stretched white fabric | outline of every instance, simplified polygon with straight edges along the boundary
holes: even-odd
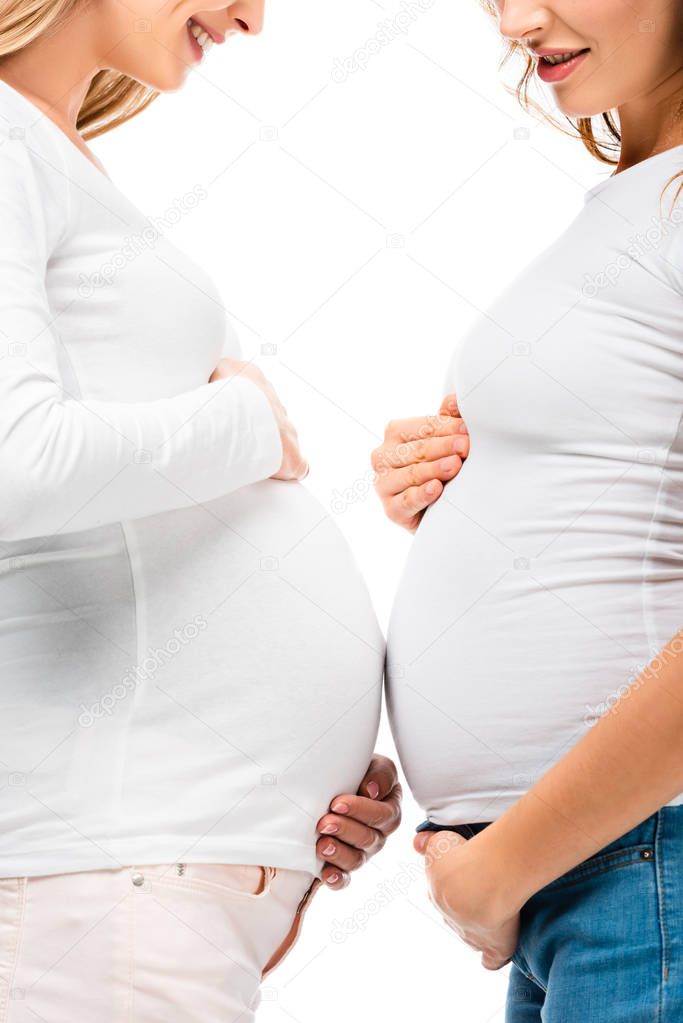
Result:
[[[420,524],[397,595],[388,634],[391,720],[407,777],[421,806],[437,824],[491,821],[507,809],[611,707],[683,624],[683,203],[672,209],[676,186],[664,190],[671,176],[683,170],[682,145],[600,182],[586,194],[583,208],[561,236],[515,279],[457,343],[445,382],[445,392],[455,391],[471,437],[469,457]],[[543,212],[530,210],[530,229],[543,233]]]
[[[301,484],[270,480],[283,456],[276,421],[265,396],[247,379],[206,383],[222,355],[241,356],[215,282],[147,219],[63,132],[20,92],[0,81],[0,568],[0,754],[7,781],[0,788],[0,876],[34,876],[150,862],[256,863],[310,871],[317,869],[315,824],[336,792],[356,788],[367,767],[377,732],[384,644],[366,587],[336,525]]]

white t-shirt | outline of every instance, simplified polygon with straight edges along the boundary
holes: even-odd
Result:
[[[444,388],[456,393],[472,439],[469,457],[419,526],[395,601],[388,635],[389,711],[404,770],[418,802],[436,824],[494,820],[549,770],[613,704],[683,624],[683,202],[671,211],[675,187],[660,195],[672,174],[683,170],[683,145],[600,182],[586,194],[583,208],[561,237],[522,272],[457,345]],[[533,219],[542,230],[542,210]]]
[[[0,653],[0,764],[0,876],[46,874],[154,862],[247,862],[316,871],[315,824],[335,793],[355,789],[367,768],[378,728],[384,643],[366,587],[341,533],[303,485],[267,479],[282,461],[279,433],[267,399],[248,379],[206,383],[222,355],[241,356],[218,291],[208,275],[167,240],[62,131],[22,94],[0,81]]]

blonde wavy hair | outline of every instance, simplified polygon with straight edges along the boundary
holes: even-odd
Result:
[[[158,96],[159,92],[122,73],[104,69],[95,75],[77,117],[77,129],[85,140],[98,136],[118,126],[141,112]],[[15,53],[44,34],[56,32],[87,4],[88,0],[0,0],[0,67],[3,57]]]

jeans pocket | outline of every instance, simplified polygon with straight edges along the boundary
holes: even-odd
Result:
[[[247,864],[223,864],[177,863],[152,867],[140,868],[149,874],[154,882],[184,889],[194,889],[255,901],[265,898],[270,892],[272,881],[276,873],[276,867]]]
[[[315,876],[310,885],[305,891],[296,908],[289,931],[263,968],[262,973],[262,980],[279,965],[292,949],[299,938],[304,916],[310,904],[312,898],[321,886],[323,881]]]
[[[615,849],[608,852],[600,852],[590,857],[546,886],[546,890],[551,890],[575,884],[601,874],[635,865],[654,861],[655,853],[652,844],[635,844]]]

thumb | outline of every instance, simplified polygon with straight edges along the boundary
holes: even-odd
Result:
[[[460,845],[468,840],[455,832],[444,830],[435,832],[420,832],[413,838],[413,845],[416,851],[426,857],[428,866]]]
[[[450,393],[444,397],[439,411],[441,415],[448,415],[456,417],[460,417],[460,412],[457,397],[455,393]]]
[[[413,846],[416,852],[425,856],[429,840],[437,833],[433,832],[420,832],[415,835],[413,839]]]

